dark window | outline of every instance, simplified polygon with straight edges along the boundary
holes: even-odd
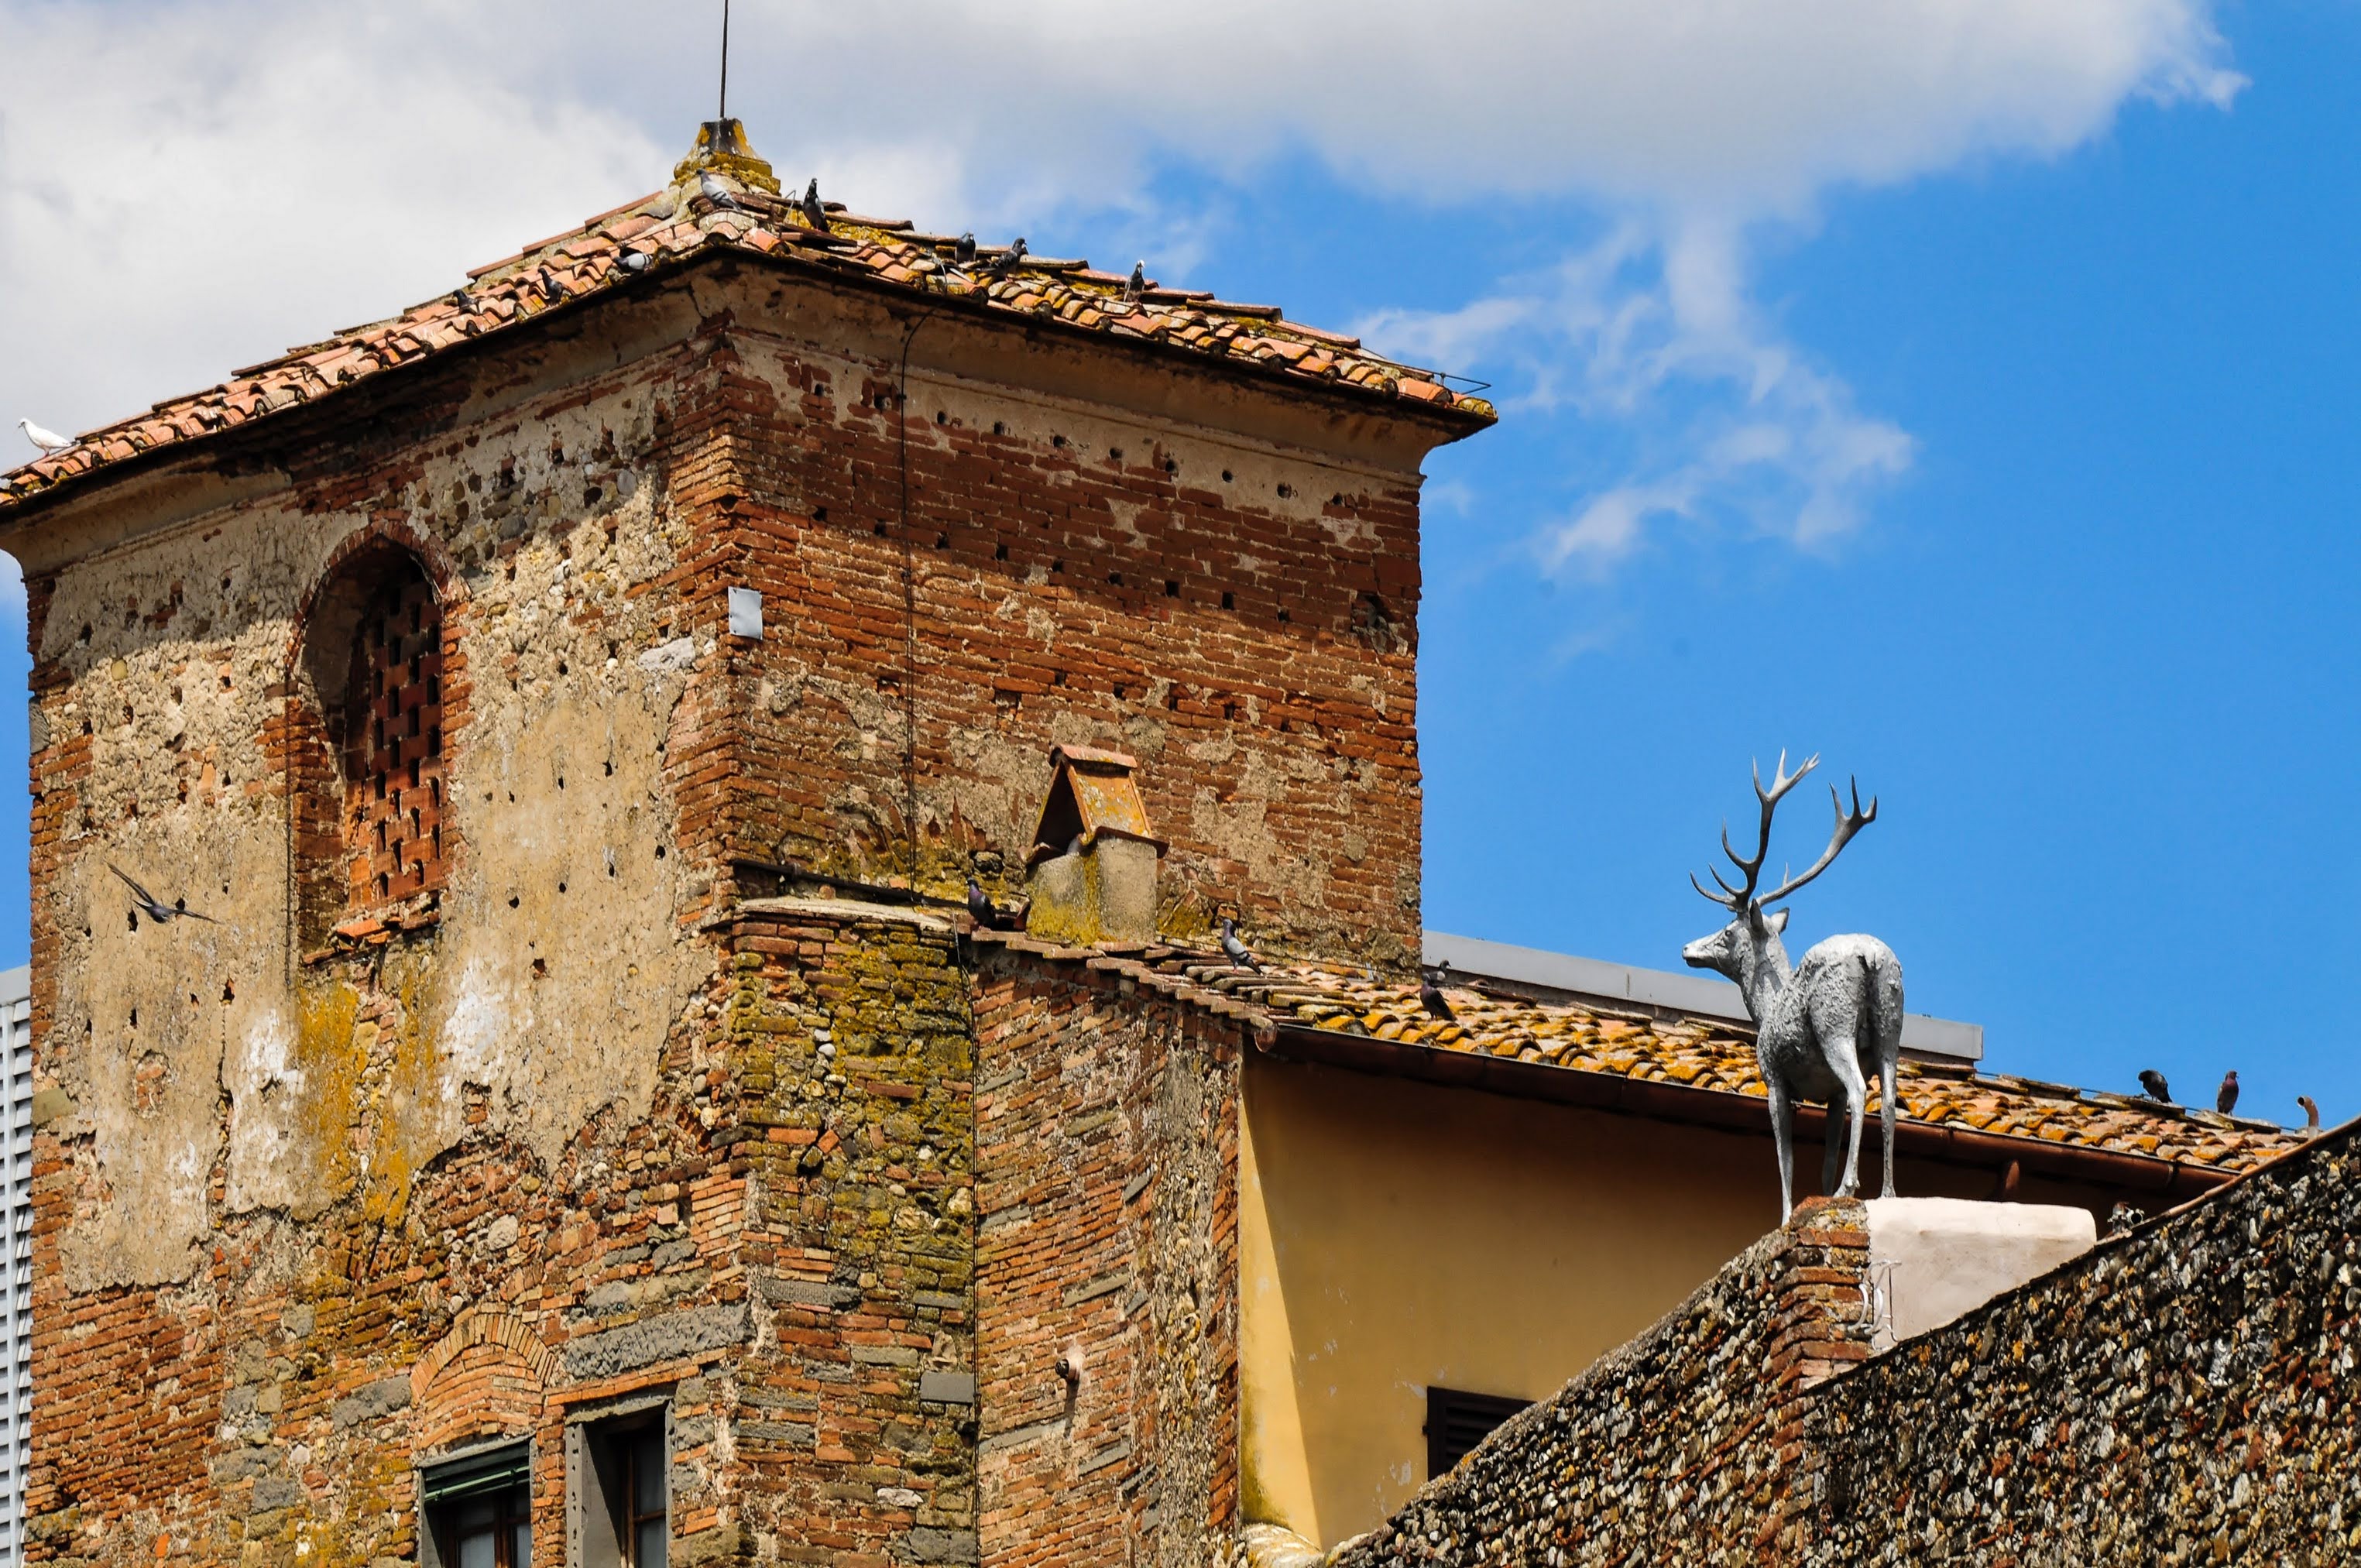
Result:
[[[1426,1424],[1428,1478],[1442,1476],[1493,1431],[1532,1402],[1519,1398],[1478,1394],[1431,1386],[1428,1389]]]
[[[667,1530],[667,1456],[664,1411],[602,1423],[586,1433],[591,1484],[583,1503],[584,1568],[665,1568]]]
[[[531,1497],[529,1444],[519,1443],[474,1454],[431,1467],[424,1473],[422,1496],[429,1534],[439,1568],[531,1568]]]
[[[363,606],[351,651],[343,738],[350,906],[363,909],[430,891],[443,883],[442,619],[431,585],[414,567],[406,573],[388,573]]]

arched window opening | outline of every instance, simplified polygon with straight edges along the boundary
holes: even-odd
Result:
[[[295,765],[298,898],[306,943],[316,943],[336,926],[363,916],[397,916],[423,912],[445,885],[451,852],[445,818],[445,630],[442,608],[431,580],[409,551],[382,543],[355,554],[323,588],[305,630],[297,696],[302,712],[291,753]]]

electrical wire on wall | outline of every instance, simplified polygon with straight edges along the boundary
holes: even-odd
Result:
[[[896,402],[900,531],[904,558],[905,639],[902,683],[904,729],[904,810],[908,871],[912,890],[916,892],[919,865],[916,742],[917,737],[915,663],[917,641],[915,544],[911,531],[911,489],[909,470],[907,388],[910,350],[916,335],[935,313],[928,311],[913,322],[904,336],[900,354]]]

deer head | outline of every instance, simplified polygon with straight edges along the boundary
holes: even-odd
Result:
[[[1877,803],[1874,795],[1865,811],[1859,803],[1857,781],[1852,784],[1852,810],[1847,812],[1842,796],[1830,787],[1837,819],[1829,845],[1810,868],[1759,898],[1755,892],[1767,853],[1773,821],[1779,801],[1817,765],[1817,756],[1807,759],[1793,775],[1786,773],[1784,750],[1772,785],[1765,789],[1755,766],[1752,784],[1761,807],[1758,841],[1752,859],[1740,855],[1730,844],[1725,822],[1720,845],[1741,876],[1741,885],[1733,888],[1716,869],[1708,870],[1719,891],[1708,890],[1690,877],[1699,894],[1732,911],[1734,918],[1718,933],[1690,943],[1684,949],[1684,959],[1692,967],[1716,970],[1740,984],[1751,1012],[1758,1020],[1787,979],[1791,970],[1780,937],[1787,922],[1787,911],[1765,909],[1813,881],[1832,863],[1854,834],[1876,817]]]

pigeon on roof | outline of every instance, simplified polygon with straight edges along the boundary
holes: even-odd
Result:
[[[650,265],[652,258],[648,253],[642,251],[628,251],[621,256],[618,264],[625,270],[635,274],[644,272]]]
[[[1137,302],[1147,286],[1147,280],[1144,269],[1144,259],[1137,262],[1127,280],[1123,297],[1126,303]]]
[[[999,910],[973,878],[967,880],[965,903],[967,909],[980,929],[1000,929],[1003,925],[1003,918]]]
[[[2173,1103],[2168,1081],[2162,1074],[2152,1069],[2142,1069],[2137,1076],[2144,1091],[2149,1098],[2166,1103]]]
[[[1020,235],[993,263],[985,275],[992,280],[996,281],[1008,277],[1027,254],[1027,240]]]
[[[698,176],[699,191],[717,209],[736,210],[740,204],[725,184],[709,170],[701,170]]]
[[[46,455],[52,455],[65,450],[75,444],[73,440],[25,419],[20,419],[18,422],[20,428],[31,442]]]
[[[830,226],[825,208],[819,197],[816,175],[809,181],[804,194],[796,204],[796,210],[807,226],[822,232],[829,232]]]
[[[1422,970],[1420,995],[1421,1003],[1429,1015],[1442,1022],[1455,1022],[1455,1017],[1443,991],[1441,981],[1447,979],[1450,967],[1448,960],[1444,960],[1433,973]]]
[[[2217,1094],[2217,1110],[2224,1116],[2233,1113],[2238,1098],[2240,1088],[2235,1069],[2232,1069],[2226,1073]]]
[[[962,268],[972,267],[977,256],[977,245],[973,232],[967,232],[961,235],[954,247],[954,261]]]
[[[1224,952],[1234,965],[1258,972],[1262,972],[1262,967],[1236,935],[1235,918],[1224,916],[1221,926],[1221,946]]]
[[[168,905],[161,903],[138,883],[119,868],[110,863],[108,869],[129,887],[134,896],[135,908],[160,926],[179,918],[192,918],[218,924],[214,917],[184,908],[185,901]]]

